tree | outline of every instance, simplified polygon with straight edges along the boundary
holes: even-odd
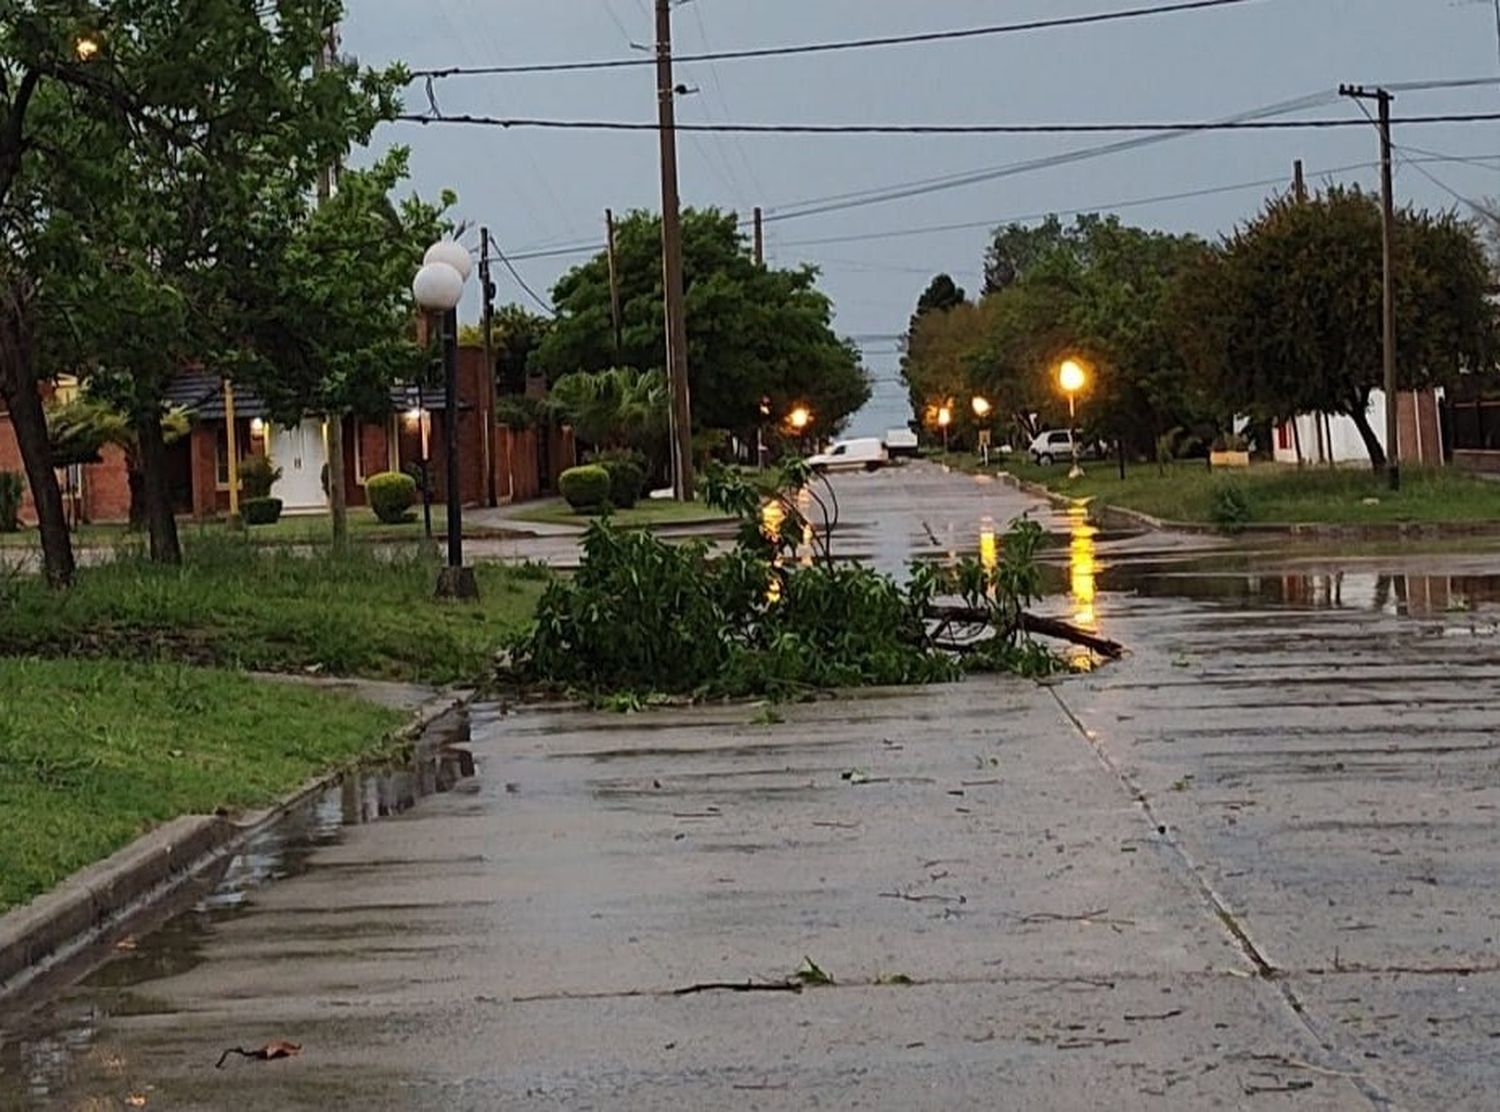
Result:
[[[10,104],[12,123],[30,75],[33,89],[49,78],[70,95],[51,97],[57,127],[42,134],[32,119],[19,146],[33,151],[10,181],[5,202],[26,252],[17,273],[34,298],[10,301],[68,324],[48,331],[52,364],[88,374],[92,392],[129,416],[138,440],[152,556],[165,562],[181,559],[167,485],[161,423],[165,385],[185,365],[214,366],[243,340],[234,330],[237,290],[260,287],[257,276],[286,234],[275,226],[310,188],[317,173],[398,111],[399,67],[377,74],[339,61],[314,74],[328,26],[342,14],[337,0],[281,0],[272,11],[228,0],[185,5],[168,0],[139,0],[101,13],[63,3],[28,10],[16,33],[2,40],[6,76],[19,75]],[[34,318],[6,331],[25,339],[24,354],[8,361],[37,378]],[[6,394],[34,392],[34,385],[7,373]],[[80,174],[97,187],[85,195],[65,183]]]
[[[615,368],[598,373],[578,372],[560,378],[552,389],[552,401],[572,425],[580,439],[596,448],[636,450],[655,462],[664,461],[668,430],[669,397],[665,375],[659,371],[642,372],[629,368]]]
[[[259,268],[233,291],[229,319],[242,345],[225,353],[225,363],[256,390],[278,421],[295,422],[308,412],[382,417],[390,410],[390,386],[421,377],[430,356],[415,340],[410,280],[425,248],[443,233],[442,211],[456,199],[445,193],[439,206],[412,196],[397,206],[389,198],[407,174],[408,150],[395,147],[367,170],[343,173],[337,194],[321,205],[310,202],[304,193],[291,193],[287,217],[277,217],[277,229],[266,229],[257,254]]]
[[[1371,393],[1383,384],[1381,212],[1378,201],[1357,189],[1335,188],[1307,203],[1283,197],[1269,201],[1260,217],[1227,239],[1217,253],[1184,272],[1172,294],[1172,334],[1183,354],[1210,379],[1226,407],[1263,419],[1286,419],[1307,411],[1345,414],[1356,424],[1375,470],[1383,468],[1387,456],[1368,418]],[[1396,213],[1395,246],[1399,386],[1403,389],[1425,389],[1453,381],[1462,372],[1491,372],[1497,348],[1496,312],[1488,297],[1494,280],[1476,229],[1453,214],[1406,208]]]
[[[493,315],[491,341],[496,363],[495,372],[498,386],[503,394],[520,394],[524,392],[528,376],[533,373],[532,360],[551,328],[551,319],[530,311],[521,305],[512,303],[497,307]],[[459,337],[464,344],[483,345],[482,325],[464,325]]]
[[[807,267],[785,270],[756,266],[733,214],[690,210],[684,213],[684,245],[690,374],[695,424],[701,428],[731,429],[749,436],[759,418],[759,400],[767,395],[780,413],[797,403],[811,406],[822,429],[835,430],[869,398],[870,387],[855,348],[832,332],[832,302],[816,288],[816,270]],[[617,225],[617,259],[622,310],[622,343],[618,352],[614,341],[607,260],[603,253],[565,275],[553,289],[559,317],[531,360],[553,380],[577,371],[601,371],[618,365],[657,371],[665,366],[659,217],[634,211]]]
[[[1056,215],[1050,215],[1041,223],[1033,227],[1018,223],[1011,223],[995,230],[985,256],[985,295],[998,293],[1016,284],[1038,263],[1068,243],[1072,235]]]
[[[96,462],[103,447],[112,446],[122,449],[125,459],[130,498],[129,519],[132,529],[144,523],[145,514],[138,439],[129,419],[117,411],[85,395],[66,404],[54,406],[46,411],[54,466]],[[189,436],[192,418],[182,409],[173,409],[163,415],[162,424],[163,441],[169,445]]]

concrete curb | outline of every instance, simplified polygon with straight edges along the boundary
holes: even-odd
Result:
[[[249,839],[312,796],[327,789],[361,766],[354,762],[310,780],[265,809],[236,816],[182,816],[152,830],[109,857],[88,866],[29,903],[0,917],[0,1000],[20,991],[40,976],[83,951],[241,847]],[[453,692],[436,695],[414,711],[411,721],[388,736],[387,743],[413,742],[438,719],[467,705],[473,692]]]
[[[1105,503],[1098,498],[1074,499],[1007,473],[997,476],[1016,490],[1047,500],[1060,510],[1081,504],[1087,506],[1091,522],[1106,528],[1141,528],[1152,531],[1216,537],[1284,537],[1357,541],[1437,540],[1488,537],[1500,537],[1500,522],[1338,524],[1334,523],[1250,523],[1233,530],[1206,523],[1181,522],[1158,518],[1140,511]]]

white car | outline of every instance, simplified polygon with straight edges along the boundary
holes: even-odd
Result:
[[[1073,434],[1069,429],[1043,431],[1031,443],[1027,451],[1036,464],[1044,466],[1071,461],[1073,454]],[[1079,445],[1079,457],[1099,460],[1108,458],[1110,449],[1105,441],[1081,441]]]
[[[889,455],[883,442],[878,438],[861,438],[837,442],[826,451],[810,457],[806,462],[813,471],[820,472],[852,471],[856,470],[875,471],[889,463]]]

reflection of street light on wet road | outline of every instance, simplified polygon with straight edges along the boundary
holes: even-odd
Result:
[[[1073,479],[1083,478],[1084,472],[1079,461],[1079,447],[1076,414],[1076,395],[1087,385],[1087,373],[1083,365],[1075,359],[1066,359],[1059,368],[1059,384],[1068,397],[1070,422],[1069,426],[1073,463],[1068,478]]]
[[[1069,510],[1070,531],[1069,554],[1069,587],[1075,609],[1074,618],[1077,625],[1090,632],[1097,631],[1097,615],[1095,606],[1097,568],[1095,539],[1097,531],[1088,521],[1086,508],[1077,505]]]

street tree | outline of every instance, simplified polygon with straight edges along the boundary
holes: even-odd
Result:
[[[521,305],[512,303],[497,307],[493,315],[491,341],[496,363],[495,370],[498,385],[504,394],[521,394],[525,391],[527,379],[534,372],[532,361],[551,327],[551,319],[527,309]],[[464,344],[483,345],[483,330],[481,325],[471,324],[461,328],[460,339]]]
[[[1377,200],[1357,189],[1334,188],[1306,203],[1289,197],[1272,199],[1258,218],[1228,238],[1217,252],[1184,271],[1170,298],[1170,333],[1189,364],[1208,379],[1225,407],[1263,419],[1280,421],[1308,411],[1344,414],[1356,425],[1375,470],[1383,468],[1387,455],[1369,419],[1370,395],[1383,384],[1381,211]],[[1397,212],[1395,235],[1398,382],[1401,389],[1425,389],[1449,383],[1462,373],[1491,373],[1497,349],[1497,319],[1489,296],[1495,279],[1476,228],[1451,212],[1439,213],[1408,207]]]
[[[51,84],[56,131],[39,132],[36,119],[22,115],[22,158],[4,199],[12,237],[25,248],[15,276],[27,298],[10,297],[8,304],[67,321],[68,328],[49,330],[48,364],[38,364],[33,317],[5,329],[23,340],[26,354],[8,359],[7,398],[35,393],[36,380],[65,367],[88,375],[92,393],[128,416],[137,433],[151,555],[169,563],[181,559],[167,485],[161,423],[166,385],[184,366],[212,366],[242,339],[228,327],[236,316],[235,291],[266,266],[264,226],[311,188],[318,172],[396,113],[403,75],[399,67],[376,73],[339,60],[317,71],[328,28],[342,13],[336,0],[283,0],[271,10],[227,0],[185,4],[171,0],[138,0],[95,12],[82,4],[24,4],[19,30],[2,39],[12,122],[24,91]],[[73,174],[101,185],[83,198],[59,184]]]
[[[684,245],[690,377],[695,424],[701,429],[729,429],[748,437],[758,420],[760,399],[767,396],[781,413],[795,403],[811,406],[822,429],[835,430],[869,398],[870,386],[855,348],[832,331],[832,301],[816,287],[817,271],[809,266],[786,270],[756,266],[734,215],[711,210],[684,212]],[[611,312],[608,261],[604,253],[564,275],[553,291],[559,316],[530,362],[554,381],[566,374],[625,366],[645,371],[665,368],[665,351],[659,217],[635,211],[618,223],[616,237],[622,326],[620,346],[616,347]]]

